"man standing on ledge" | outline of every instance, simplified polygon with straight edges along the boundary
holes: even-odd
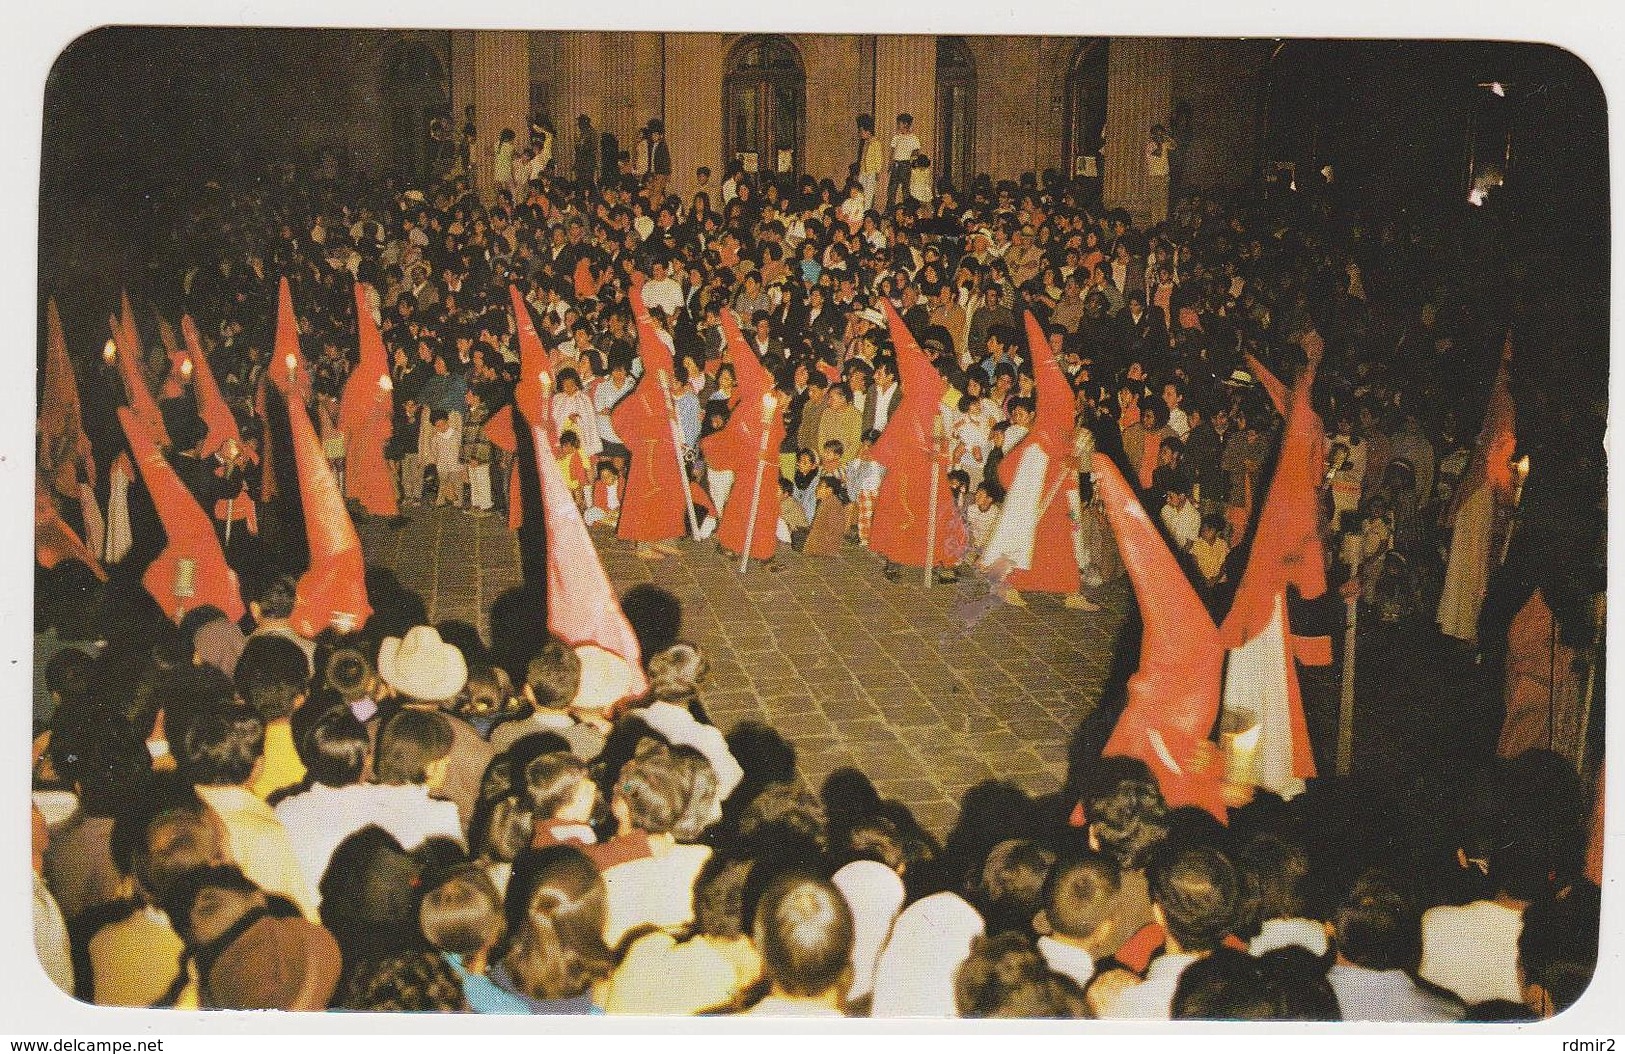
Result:
[[[907,199],[914,155],[921,150],[920,140],[913,132],[913,119],[911,114],[901,112],[896,119],[896,133],[891,139],[891,165],[888,186],[887,209],[892,209],[899,201]]]

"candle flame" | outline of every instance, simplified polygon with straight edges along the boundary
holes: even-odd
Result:
[[[545,372],[538,373],[538,380],[544,394],[552,387],[552,379],[549,373]]]
[[[388,374],[382,374],[378,380],[378,386],[381,391],[388,392],[393,390],[393,385],[392,380]]]
[[[1530,458],[1526,455],[1517,462],[1517,467],[1520,475],[1527,476],[1530,466]]]
[[[291,377],[297,371],[297,356],[292,353],[288,353],[284,359]]]
[[[115,340],[110,339],[104,344],[103,355],[104,361],[111,363],[115,360],[117,352]]]
[[[180,369],[183,377],[190,378],[194,370],[193,362],[189,357],[182,360]]]

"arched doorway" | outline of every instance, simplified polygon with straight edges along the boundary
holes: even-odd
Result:
[[[974,175],[974,147],[976,76],[974,60],[964,39],[955,35],[937,38],[936,80],[937,88],[936,126],[938,139],[934,164],[937,179],[961,186],[967,185]]]
[[[1082,40],[1073,52],[1065,82],[1062,144],[1065,176],[1090,181],[1098,188],[1103,173],[1101,153],[1107,112],[1108,42],[1101,38]]]
[[[420,180],[430,176],[435,165],[436,145],[431,135],[431,122],[450,113],[442,65],[432,48],[422,42],[402,41],[384,53],[381,96],[387,123],[393,171],[405,180]]]
[[[802,172],[805,119],[805,74],[795,46],[784,36],[750,36],[736,43],[730,55],[723,87],[724,129],[727,161],[741,161],[747,170],[761,178],[793,180]]]

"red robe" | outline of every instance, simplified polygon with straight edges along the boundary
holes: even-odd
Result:
[[[1029,352],[1034,363],[1037,404],[1032,430],[1000,461],[1000,483],[1008,492],[1028,450],[1041,450],[1047,458],[1039,507],[1025,512],[1037,517],[1031,569],[1011,569],[1005,579],[1006,587],[1022,591],[1035,591],[1066,596],[1081,592],[1081,577],[1076,555],[1070,493],[1077,490],[1077,474],[1073,460],[1073,435],[1075,428],[1075,400],[1070,386],[1057,365],[1047,339],[1030,312],[1026,317]],[[1008,501],[1003,515],[1012,515]]]
[[[396,517],[399,513],[395,482],[384,454],[385,447],[391,435],[394,409],[392,387],[386,387],[380,382],[390,374],[382,335],[372,317],[364,285],[356,282],[355,293],[360,361],[346,382],[341,399],[339,424],[346,437],[345,496],[359,502],[369,514],[382,517]]]
[[[196,451],[200,458],[210,457],[228,442],[241,443],[238,426],[214,378],[194,322],[189,315],[183,315],[181,320],[182,332],[189,358],[194,367],[193,380],[199,415],[206,425],[206,434]]]
[[[295,631],[310,640],[332,625],[341,634],[360,629],[372,614],[366,590],[363,550],[336,480],[302,399],[296,395],[296,384],[308,378],[308,373],[287,370],[286,357],[292,355],[301,363],[287,283],[284,278],[276,341],[281,368],[272,374],[287,403],[291,437],[309,552],[309,565],[296,584],[295,603],[289,619]]]
[[[1102,755],[1137,757],[1149,766],[1170,809],[1196,804],[1225,823],[1227,816],[1223,793],[1224,765],[1213,757],[1198,760],[1199,751],[1216,754],[1210,735],[1218,715],[1224,650],[1211,618],[1162,536],[1109,456],[1096,452],[1092,460],[1093,477],[1129,574],[1144,623],[1139,669],[1129,678],[1126,706]]]
[[[776,552],[780,497],[779,450],[785,435],[783,402],[772,396],[773,380],[742,336],[730,310],[722,313],[722,324],[738,381],[739,403],[724,429],[710,436],[704,447],[707,463],[735,472],[735,481],[715,536],[729,552],[742,553],[751,518],[751,497],[761,479],[749,556],[760,561],[770,560]],[[768,412],[764,413],[764,399],[770,399]]]
[[[954,506],[947,478],[947,447],[936,434],[946,382],[927,359],[889,301],[883,303],[897,356],[902,398],[878,441],[871,447],[871,456],[886,468],[875,501],[875,511],[868,544],[871,550],[897,564],[923,569],[930,537],[930,491],[934,477],[937,489],[936,526],[932,562],[937,567],[956,567],[968,547],[968,537]]]
[[[1249,356],[1248,362],[1287,421],[1275,474],[1266,495],[1248,561],[1229,611],[1218,631],[1226,649],[1240,648],[1267,628],[1278,598],[1285,612],[1285,593],[1290,585],[1306,600],[1315,600],[1326,592],[1325,558],[1319,530],[1318,487],[1323,474],[1326,443],[1322,421],[1310,403],[1313,367],[1301,374],[1292,393],[1261,363]],[[1300,637],[1292,633],[1290,622],[1283,626],[1288,646],[1284,671],[1291,731],[1293,776],[1306,780],[1317,775],[1304,714],[1297,665],[1329,665],[1332,657],[1329,637]]]
[[[637,386],[610,411],[612,425],[631,455],[617,533],[621,538],[641,543],[664,542],[686,534],[686,504],[683,497],[684,475],[679,468],[679,457],[673,433],[673,421],[664,384],[675,384],[672,354],[662,339],[641,297],[641,288],[634,287],[629,294],[638,330],[639,354],[645,370]]]
[[[136,413],[128,407],[119,407],[117,412],[138,469],[160,519],[168,543],[143,574],[143,585],[171,619],[179,623],[187,611],[207,605],[217,606],[233,622],[241,618],[245,611],[236,574],[227,564],[213,524],[170,466]],[[188,574],[182,574],[182,561],[189,561]],[[176,591],[190,579],[190,588]]]
[[[36,560],[42,566],[49,570],[65,559],[77,560],[90,568],[104,582],[108,577],[99,562],[69,525],[62,519],[45,484],[43,475],[36,474]]]

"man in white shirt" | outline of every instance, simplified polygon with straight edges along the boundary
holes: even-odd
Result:
[[[1463,1014],[1463,1006],[1448,997],[1423,990],[1407,972],[1416,962],[1420,938],[1418,920],[1408,902],[1385,875],[1370,872],[1356,881],[1337,909],[1335,923],[1337,957],[1327,976],[1340,1005],[1344,1021],[1412,1022],[1459,1021]]]
[[[890,142],[891,160],[887,202],[888,211],[900,200],[906,198],[908,192],[913,160],[916,153],[922,149],[919,138],[913,133],[913,119],[911,114],[901,112],[896,119],[896,132]]]
[[[888,359],[878,359],[873,366],[874,385],[869,398],[863,408],[864,420],[863,430],[884,431],[891,415],[900,404],[901,394],[894,365]]]
[[[666,261],[657,261],[652,264],[650,277],[641,290],[644,303],[649,308],[661,308],[669,318],[678,316],[684,305],[684,297],[682,288],[679,282],[669,274]]]
[[[1165,864],[1152,870],[1150,885],[1153,918],[1166,932],[1164,953],[1149,964],[1143,981],[1126,985],[1117,970],[1103,976],[1091,993],[1091,1001],[1100,1000],[1100,1018],[1170,1020],[1176,986],[1185,969],[1218,948],[1230,931],[1240,899],[1240,884],[1235,868],[1222,853],[1205,847],[1181,850]]]
[[[371,750],[366,728],[347,707],[336,707],[323,714],[304,736],[309,790],[284,798],[273,810],[287,832],[289,843],[311,889],[320,895],[320,884],[334,850],[346,839],[372,821],[373,803],[378,787],[360,782]]]
[[[1190,498],[1185,485],[1180,485],[1167,491],[1167,499],[1160,513],[1160,519],[1178,551],[1188,551],[1200,533],[1201,517],[1197,505]]]
[[[1179,382],[1170,381],[1163,386],[1162,398],[1169,410],[1168,426],[1182,442],[1191,429],[1186,412],[1181,408],[1184,396],[1183,387]]]
[[[453,741],[452,729],[446,718],[434,711],[406,708],[391,716],[379,730],[375,764],[375,793],[367,804],[366,822],[387,830],[409,853],[433,837],[444,837],[461,844],[464,839],[456,803],[431,796],[445,783]]]
[[[597,417],[603,454],[615,460],[620,464],[623,475],[631,457],[614,428],[609,411],[634,388],[635,382],[624,359],[616,356],[611,364],[609,376],[600,379],[593,389],[593,402]]]

